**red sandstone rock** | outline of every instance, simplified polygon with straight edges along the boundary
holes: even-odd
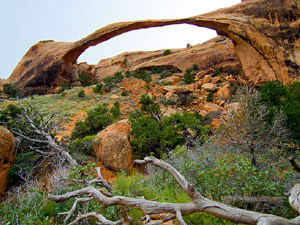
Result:
[[[15,161],[16,157],[16,142],[15,138],[9,130],[2,126],[0,126],[0,194],[6,191],[9,175],[9,170]]]
[[[158,20],[148,20],[128,22],[122,22],[109,25],[98,30],[86,37],[76,42],[64,42],[44,41],[37,44],[30,48],[9,77],[8,81],[25,91],[25,94],[36,93],[48,93],[54,90],[61,82],[72,81],[73,67],[77,59],[88,47],[96,45],[118,35],[132,30],[176,24],[189,24],[213,29],[217,31],[219,35],[226,36],[231,39],[235,50],[241,62],[245,76],[254,84],[258,85],[266,81],[277,79],[285,83],[289,82],[293,79],[298,79],[298,74],[300,62],[299,52],[300,46],[300,39],[298,33],[300,21],[299,11],[294,0],[273,0],[271,3],[267,0],[254,0],[241,3],[234,6],[218,10],[201,15],[182,19]],[[164,62],[170,63],[176,54],[162,57]],[[203,56],[202,60],[213,63],[212,67],[219,62],[205,58],[212,56],[210,55]],[[216,50],[212,57],[218,59],[215,55],[223,52]],[[123,61],[121,65],[123,67],[127,66],[127,61]],[[235,57],[231,57],[227,60],[236,62]],[[145,67],[146,64],[136,68]],[[116,67],[121,67],[117,63]],[[188,57],[185,61],[189,61]]]
[[[130,125],[128,124],[128,120],[123,120],[111,125],[102,131],[97,135],[95,139],[95,143],[93,147],[97,159],[106,167],[113,170],[118,172],[123,170],[131,172],[133,167],[132,152],[130,142]]]

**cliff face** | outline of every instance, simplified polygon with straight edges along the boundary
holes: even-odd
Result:
[[[80,54],[89,47],[96,45],[113,37],[132,30],[176,24],[187,24],[214,29],[221,35],[226,36],[231,39],[235,50],[241,62],[245,76],[252,82],[257,85],[268,80],[277,79],[285,83],[289,82],[293,79],[298,79],[298,71],[300,63],[300,54],[299,50],[300,46],[300,33],[299,24],[300,6],[299,1],[289,0],[253,0],[244,2],[228,8],[222,9],[201,15],[182,19],[158,20],[149,20],[115,23],[102,28],[96,31],[90,35],[76,42],[61,42],[47,41],[41,42],[33,46],[22,59],[12,73],[8,80],[16,86],[23,89],[28,93],[43,93],[50,92],[59,83],[66,81],[70,81],[74,75],[73,68],[76,61]]]
[[[177,68],[184,72],[187,68],[191,68],[194,64],[198,65],[200,70],[211,71],[217,68],[221,67],[226,70],[231,71],[241,71],[242,69],[241,64],[235,51],[232,42],[228,38],[219,36],[201,44],[199,44],[188,48],[178,49],[170,49],[171,53],[172,54],[163,56],[164,50],[151,51],[143,52],[145,51],[129,52],[123,53],[114,57],[102,60],[95,66],[94,71],[95,78],[99,81],[101,81],[106,77],[112,76],[119,71],[134,71],[140,69],[145,69],[157,66],[163,66],[171,68]]]

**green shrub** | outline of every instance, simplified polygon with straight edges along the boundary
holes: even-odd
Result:
[[[214,93],[210,92],[207,94],[206,101],[208,102],[212,102],[213,100],[213,94]]]
[[[117,100],[114,104],[114,105],[110,110],[111,115],[112,113],[113,118],[117,119],[118,118],[121,116],[120,107],[120,105],[118,101]]]
[[[195,76],[192,72],[191,69],[187,69],[185,74],[184,75],[184,80],[183,80],[185,84],[190,84],[195,82]]]
[[[79,75],[79,79],[78,79],[82,86],[85,87],[91,85],[90,78],[89,74],[85,73],[83,73]]]
[[[15,97],[20,97],[22,94],[21,90],[12,86],[11,84],[4,84],[3,87],[3,93],[7,95],[8,97],[17,98]]]
[[[90,135],[92,136],[86,136],[82,138],[78,138],[72,141],[71,142],[68,147],[70,153],[77,162],[82,163],[83,161],[87,161],[89,156],[93,156],[94,154],[92,147],[93,142],[95,137],[95,135]]]
[[[161,85],[165,86],[172,85],[172,82],[168,81],[163,81],[162,80]]]
[[[95,84],[97,85],[93,88],[93,92],[95,93],[98,93],[103,94],[102,90],[103,86],[103,85],[101,82],[100,84]]]
[[[136,157],[143,157],[149,155],[153,155],[160,157],[165,152],[170,150],[179,144],[183,144],[186,140],[187,136],[199,137],[207,133],[207,130],[201,125],[201,121],[194,114],[186,113],[182,114],[176,113],[161,119],[159,104],[158,106],[149,96],[142,96],[140,103],[142,104],[141,111],[135,111],[130,114],[131,129],[131,133],[134,138],[132,142],[134,152]]]
[[[84,90],[80,90],[78,93],[78,97],[82,98],[86,95],[85,94]]]
[[[172,76],[172,73],[166,70],[164,70],[164,71],[160,73],[160,79],[164,79],[168,77]]]
[[[192,67],[193,72],[194,71],[198,71],[199,69],[198,65],[197,64],[193,64]]]
[[[121,94],[121,96],[129,96],[130,94],[128,91],[124,90],[123,90]]]
[[[113,122],[113,118],[109,112],[108,111],[107,107],[103,106],[104,105],[99,105],[98,107],[94,109],[89,111],[85,120],[83,121],[78,121],[75,123],[75,127],[71,135],[72,140],[84,137],[88,135],[92,135],[95,134],[100,131]]]
[[[71,83],[62,83],[61,86],[56,93],[59,94],[60,94],[66,90],[72,89],[71,88]]]
[[[167,105],[176,105],[177,101],[175,98],[171,98],[167,99],[167,103],[166,101]]]
[[[163,52],[163,56],[170,55],[172,53],[170,49],[168,49]]]
[[[152,68],[152,74],[158,74],[162,73],[165,69],[163,66],[155,66],[153,67]]]

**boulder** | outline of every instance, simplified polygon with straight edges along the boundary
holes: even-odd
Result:
[[[211,75],[205,75],[202,81],[202,84],[205,84],[210,83],[212,78]]]
[[[4,127],[0,125],[0,194],[4,193],[7,187],[8,180],[9,176],[9,170],[15,161],[16,157],[16,140],[12,133]]]
[[[132,171],[133,165],[133,159],[132,152],[130,144],[130,126],[127,120],[123,120],[111,125],[97,134],[93,145],[93,149],[95,153],[97,159],[106,167],[114,171],[118,172],[123,170],[128,172]]]
[[[208,92],[213,92],[217,89],[217,85],[212,83],[205,83],[207,84],[203,84],[201,88]]]
[[[204,109],[205,110],[208,112],[220,112],[222,111],[222,107],[221,107],[217,104],[210,102],[209,102],[205,104]]]
[[[217,97],[225,99],[230,99],[231,95],[231,91],[230,86],[231,85],[227,84],[226,85],[222,87],[218,90],[216,94],[217,96]]]

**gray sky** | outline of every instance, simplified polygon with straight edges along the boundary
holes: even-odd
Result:
[[[20,60],[30,47],[41,40],[70,41],[74,41],[80,39],[98,29],[108,24],[115,22],[145,19],[157,19],[189,17],[211,11],[216,9],[230,6],[242,2],[238,0],[142,0],[29,0],[0,0],[0,25],[2,32],[0,36],[1,49],[0,54],[0,78],[7,78]],[[87,50],[80,56],[78,62],[86,61],[91,64],[97,63],[101,59],[113,56],[126,51],[166,49],[171,48],[185,48],[187,43],[194,44],[201,43],[215,36],[215,31],[190,25],[174,25],[160,28],[155,28],[133,31],[116,37]]]

